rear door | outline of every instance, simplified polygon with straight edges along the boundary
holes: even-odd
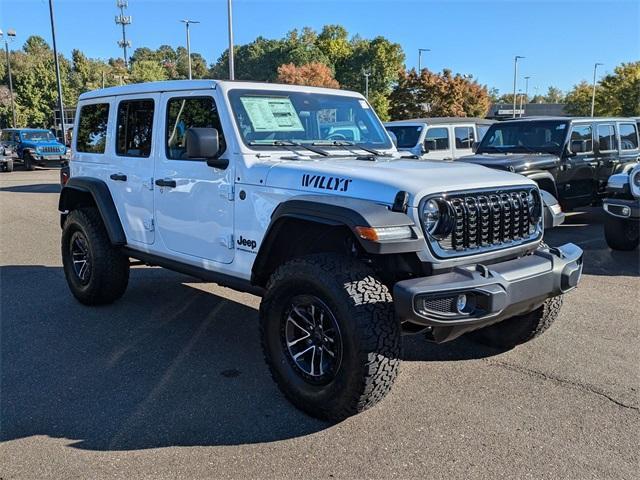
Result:
[[[619,147],[617,131],[615,122],[605,122],[595,124],[595,146],[598,160],[597,175],[597,190],[600,192],[605,189],[609,176],[613,174],[619,162]]]
[[[112,172],[108,172],[109,187],[114,197],[114,201],[127,236],[128,243],[152,244],[155,240],[153,210],[153,175],[154,165],[153,160],[157,145],[152,141],[158,120],[158,109],[159,93],[116,96],[116,120],[114,133],[115,141],[111,142],[111,154],[114,160]]]
[[[215,100],[211,91],[164,93],[161,98],[161,114],[164,122],[156,137],[159,147],[156,152],[155,169],[155,211],[159,235],[165,248],[188,261],[209,260],[222,263],[232,263],[234,255],[233,223],[234,219],[233,162],[225,169],[219,169],[208,166],[205,159],[191,159],[186,154],[185,133],[190,128],[217,128],[219,135],[221,150],[226,156],[226,144]]]
[[[451,160],[453,157],[451,136],[449,127],[445,125],[440,126],[429,126],[426,131],[424,143],[425,148],[428,152],[423,155],[424,159],[442,160]]]
[[[627,122],[619,122],[617,125],[619,136],[619,144],[620,146],[618,164],[621,166],[616,169],[615,173],[621,170],[624,165],[637,162],[640,158],[639,139],[639,134],[637,124],[632,121]]]

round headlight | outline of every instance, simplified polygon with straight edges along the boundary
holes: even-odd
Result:
[[[428,234],[432,234],[436,229],[440,220],[441,215],[440,211],[440,207],[437,201],[433,199],[426,202],[423,208],[422,217],[424,227]]]
[[[640,171],[636,171],[633,177],[632,181],[634,186],[640,188]]]
[[[527,202],[529,206],[529,219],[532,224],[537,224],[539,221],[542,214],[542,201],[540,196],[538,192],[534,190],[530,190],[527,197]]]

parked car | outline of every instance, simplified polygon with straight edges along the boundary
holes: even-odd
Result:
[[[84,305],[112,303],[124,294],[129,280],[130,257],[262,296],[259,317],[261,343],[271,374],[286,397],[296,406],[317,417],[336,421],[375,405],[388,392],[398,374],[401,333],[426,333],[432,341],[446,342],[469,332],[477,340],[500,348],[511,348],[542,334],[558,316],[564,293],[576,287],[582,272],[582,250],[573,244],[552,248],[543,243],[541,197],[536,183],[522,176],[464,163],[419,161],[401,157],[367,100],[358,93],[331,89],[262,83],[197,80],[127,85],[81,94],[78,104],[72,157],[59,200],[63,268],[71,293]],[[356,130],[358,141],[345,140],[343,132]],[[217,321],[235,321],[222,315]]]
[[[492,125],[472,156],[462,157],[461,161],[519,173],[537,182],[540,188],[547,191],[557,198],[565,211],[578,207],[599,204],[604,197],[607,181],[611,175],[627,171],[635,165],[640,158],[638,128],[635,120],[627,118],[575,118],[551,117],[547,118],[526,118],[500,122]]]
[[[480,140],[494,121],[479,118],[441,117],[385,122],[385,128],[395,136],[397,147],[399,151],[406,151],[425,159],[442,160],[453,160],[473,153],[472,148],[474,143]]]
[[[608,215],[605,224],[605,236],[608,246],[615,250],[632,250],[638,247],[640,240],[640,163],[627,173],[621,173],[613,175],[609,178],[606,195],[603,206]]]
[[[33,170],[36,165],[43,165],[48,161],[61,161],[65,159],[67,154],[67,147],[58,141],[51,131],[43,129],[25,129],[4,129],[0,135],[0,144],[3,149],[11,150],[17,158],[21,160],[27,170]]]

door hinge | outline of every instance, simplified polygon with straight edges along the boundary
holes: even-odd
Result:
[[[234,195],[235,191],[234,186],[233,184],[221,184],[219,187],[219,192],[222,197],[230,201],[234,201]]]
[[[149,190],[153,190],[154,188],[154,178],[152,177],[148,179],[148,182],[142,182],[143,187]]]
[[[144,228],[148,231],[153,231],[154,229],[154,220],[153,218],[149,218],[145,220],[144,219],[143,224]]]
[[[233,234],[229,234],[223,237],[220,237],[219,242],[220,240],[220,244],[228,248],[229,249],[233,249],[234,247],[234,238]]]

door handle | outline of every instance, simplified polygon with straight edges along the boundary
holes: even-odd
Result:
[[[176,182],[175,180],[163,179],[159,179],[155,181],[156,186],[165,187],[175,188],[176,186]]]
[[[127,181],[127,177],[125,174],[119,173],[115,173],[110,175],[110,179],[111,179],[115,181]]]

